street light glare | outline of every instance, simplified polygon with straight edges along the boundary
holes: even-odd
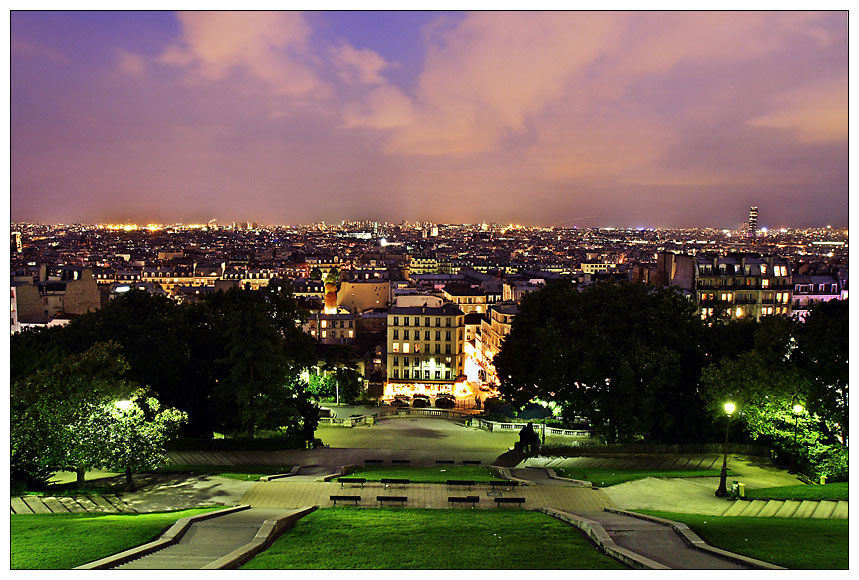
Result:
[[[798,404],[796,404],[793,406],[793,410],[795,414],[799,414],[802,413],[803,409],[802,405]]]
[[[724,407],[725,411],[728,415],[730,415],[734,412],[736,407],[735,406],[732,402],[727,402],[729,403],[725,403]]]
[[[132,401],[128,400],[119,400],[114,404],[118,409],[123,411],[127,410],[131,407],[132,403]]]

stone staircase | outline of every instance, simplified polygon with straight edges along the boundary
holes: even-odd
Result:
[[[848,519],[848,501],[808,500],[736,500],[721,516],[762,517],[797,518],[830,519]]]
[[[11,514],[46,514],[69,513],[138,513],[116,494],[93,494],[65,497],[29,496],[11,496]]]

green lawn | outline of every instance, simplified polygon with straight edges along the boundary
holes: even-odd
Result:
[[[78,514],[14,515],[10,516],[11,569],[70,569],[154,540],[180,518],[223,508],[207,508],[147,514],[111,515]]]
[[[483,482],[501,479],[486,467],[478,466],[448,465],[420,467],[370,466],[362,467],[347,477],[362,477],[370,481],[378,481],[383,478],[400,479],[408,479],[416,483],[443,483],[448,479],[483,481]]]
[[[648,477],[718,477],[721,470],[635,470],[613,469],[565,468],[553,468],[560,476],[578,480],[589,481],[599,487],[606,487]],[[727,475],[735,475],[729,469]]]
[[[345,507],[319,509],[303,518],[264,552],[245,565],[245,569],[486,569],[514,570],[519,569],[624,569],[623,565],[596,550],[578,530],[547,515],[530,511],[453,509],[449,510],[381,508],[370,509]]]
[[[639,510],[644,513],[684,523],[711,545],[791,569],[848,569],[848,520],[824,519],[807,519],[752,517],[724,517]]]
[[[244,465],[240,466],[232,465],[169,465],[158,469],[158,473],[178,473],[207,474],[214,475],[247,481],[256,481],[262,476],[288,473],[293,466],[249,465]]]
[[[848,482],[840,482],[821,485],[804,485],[750,489],[746,489],[746,497],[753,499],[778,499],[807,500],[849,500],[849,494]]]

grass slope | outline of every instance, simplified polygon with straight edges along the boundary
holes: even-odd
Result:
[[[554,468],[558,475],[573,479],[588,481],[599,487],[606,487],[649,477],[716,477],[720,476],[720,470],[637,470],[611,469],[566,468]],[[735,475],[729,469],[728,475]]]
[[[147,514],[111,515],[78,514],[12,515],[10,519],[11,569],[70,569],[154,540],[178,519],[222,508],[203,508],[178,511]]]
[[[401,467],[375,466],[371,465],[360,468],[354,473],[350,473],[348,477],[362,477],[370,481],[378,481],[383,478],[402,479],[408,479],[416,483],[443,483],[448,479],[483,481],[500,480],[487,467],[475,466],[450,465],[419,467]]]
[[[725,517],[637,510],[649,514],[685,523],[702,538],[713,546],[758,559],[791,569],[848,569],[848,520],[739,517]]]
[[[753,499],[767,499],[814,500],[849,500],[849,491],[848,482],[840,482],[821,485],[804,485],[750,489],[746,489],[746,497]]]
[[[581,569],[624,569],[623,565],[599,552],[574,528],[547,515],[532,511],[447,510],[380,508],[346,508],[322,508],[303,518],[268,549],[245,565],[243,569]]]

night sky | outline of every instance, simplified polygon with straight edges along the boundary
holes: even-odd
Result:
[[[357,219],[576,226],[735,228],[746,219],[749,205],[760,205],[760,227],[846,226],[848,197],[848,37],[846,12],[400,13],[14,12],[11,16],[11,219],[51,223],[256,221],[269,225]]]

